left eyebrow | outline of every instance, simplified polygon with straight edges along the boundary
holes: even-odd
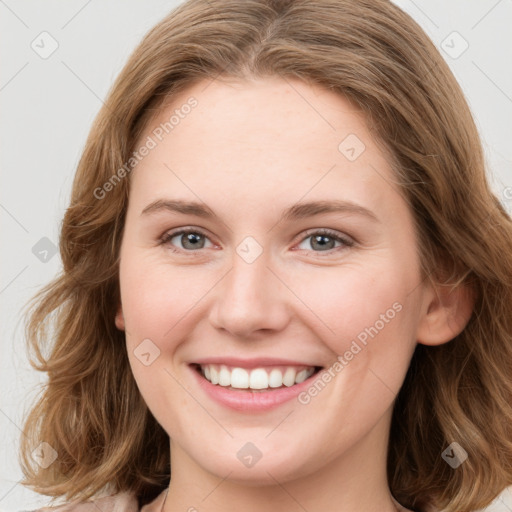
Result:
[[[284,220],[295,220],[326,213],[350,213],[364,216],[375,222],[380,222],[374,212],[358,204],[348,201],[340,200],[313,201],[298,203],[289,207],[282,212],[282,216]],[[217,216],[209,207],[202,203],[192,201],[174,200],[158,199],[144,208],[141,215],[146,215],[163,210],[178,213],[194,215],[205,218],[217,218]]]
[[[350,213],[364,216],[376,222],[380,222],[374,212],[360,205],[349,201],[339,200],[323,201],[315,201],[298,203],[287,209],[282,213],[284,220],[301,219],[325,213]]]

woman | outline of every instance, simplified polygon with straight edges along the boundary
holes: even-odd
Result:
[[[44,494],[67,499],[62,510],[216,511],[220,510],[467,511],[487,506],[512,480],[511,342],[512,318],[512,224],[487,183],[479,135],[460,87],[430,40],[410,17],[388,1],[188,1],[181,5],[147,35],[120,74],[94,124],[78,168],[60,239],[64,272],[36,297],[27,331],[40,370],[48,372],[49,385],[27,419],[21,452],[27,485]],[[50,319],[56,328],[50,355],[42,356]],[[40,445],[43,463],[31,454]]]

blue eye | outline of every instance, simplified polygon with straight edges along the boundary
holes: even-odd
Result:
[[[191,228],[183,229],[165,234],[162,238],[162,243],[169,246],[175,252],[196,252],[207,247],[206,243],[210,242],[210,247],[213,246],[206,235],[199,230]],[[335,231],[324,229],[316,229],[308,232],[306,237],[302,238],[301,245],[310,238],[309,248],[304,249],[315,253],[324,252],[331,254],[335,249],[340,249],[340,245],[343,247],[350,247],[355,244],[351,239],[341,236]],[[182,247],[176,247],[174,240],[175,239],[181,243]],[[336,243],[341,244],[336,247]]]
[[[303,239],[301,243],[304,243],[306,240],[311,239],[309,245],[313,250],[313,252],[328,252],[340,247],[335,247],[335,243],[339,243],[343,246],[348,247],[354,246],[354,242],[347,238],[340,236],[337,232],[327,229],[311,230],[307,236]],[[319,248],[319,251],[314,250],[315,247]]]
[[[194,251],[197,249],[202,249],[205,245],[204,241],[207,240],[207,237],[199,231],[195,229],[184,229],[182,230],[165,234],[162,240],[163,243],[173,246],[172,240],[176,238],[183,243],[183,249],[187,251]]]

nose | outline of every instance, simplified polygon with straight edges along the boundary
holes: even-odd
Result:
[[[255,261],[249,263],[237,254],[234,254],[232,268],[215,288],[215,299],[210,311],[210,322],[216,329],[223,329],[238,338],[249,338],[257,334],[261,331],[279,331],[285,328],[290,320],[290,292],[279,278],[277,272],[270,268],[269,261],[264,251]]]

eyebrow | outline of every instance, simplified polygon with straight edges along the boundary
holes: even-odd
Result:
[[[339,200],[323,200],[319,201],[314,201],[297,203],[286,209],[282,213],[283,220],[297,220],[325,213],[350,213],[364,216],[375,222],[380,222],[375,213],[368,209],[351,201]],[[217,218],[216,214],[206,205],[202,203],[191,201],[159,199],[145,207],[141,213],[141,216],[163,211],[185,214],[194,215],[205,218]]]

